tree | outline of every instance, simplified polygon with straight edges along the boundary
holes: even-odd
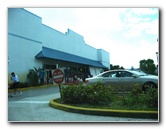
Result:
[[[121,66],[121,67],[118,65],[112,65],[111,63],[110,68],[112,70],[121,69],[125,69]]]
[[[135,67],[131,66],[131,70],[134,70],[134,68]]]
[[[154,61],[151,59],[144,60],[146,59],[142,60],[138,63],[140,63],[140,70],[148,74],[154,74],[155,72],[156,67],[155,66]]]

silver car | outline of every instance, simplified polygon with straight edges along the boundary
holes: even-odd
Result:
[[[91,78],[86,78],[85,82],[87,83],[84,85],[92,85],[97,83],[100,82],[105,85],[120,86],[127,86],[131,88],[136,84],[140,84],[139,85],[143,91],[145,91],[149,88],[158,88],[158,76],[145,74],[145,73],[141,71],[127,70],[109,70],[111,71],[107,71],[100,74]]]

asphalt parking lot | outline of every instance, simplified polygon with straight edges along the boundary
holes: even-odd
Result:
[[[68,112],[56,109],[49,106],[49,101],[52,99],[61,97],[60,96],[59,91],[59,87],[57,86],[48,86],[48,87],[23,90],[22,89],[23,94],[21,96],[17,96],[9,98],[8,99],[8,121],[11,122],[59,122],[158,122],[158,120],[156,119],[129,118],[117,117],[104,116],[90,115],[81,114]]]

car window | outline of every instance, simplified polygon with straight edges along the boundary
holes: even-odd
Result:
[[[103,74],[102,77],[109,77],[113,78],[122,77],[132,77],[133,74],[129,72],[125,71],[115,71],[113,72],[108,72]]]
[[[122,72],[121,73],[121,77],[132,77],[133,74],[129,72],[124,71]]]
[[[102,75],[104,77],[112,77],[112,78],[116,77],[116,72],[108,72]]]
[[[116,74],[116,77],[121,77],[121,72],[119,70]]]
[[[147,76],[147,74],[141,71],[130,71],[134,74],[140,76]]]
[[[109,77],[109,73],[110,75],[109,71],[108,73],[105,73],[101,76],[104,77]]]

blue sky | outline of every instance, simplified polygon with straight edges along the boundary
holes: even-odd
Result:
[[[85,43],[96,48],[102,48],[110,53],[110,64],[123,66],[125,68],[132,68],[130,67],[139,68],[139,61],[143,59],[149,59],[149,58],[154,60],[155,64],[157,64],[156,53],[158,50],[158,44],[157,39],[159,36],[159,8],[24,8],[29,11],[41,17],[42,17],[42,22],[47,25],[65,34],[68,28],[76,32],[84,37]]]

